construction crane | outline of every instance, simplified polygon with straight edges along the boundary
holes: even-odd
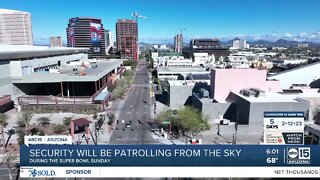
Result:
[[[137,22],[137,27],[138,25],[138,19],[140,18],[145,19],[148,17],[143,16],[136,11],[137,12],[132,13],[133,19],[134,17],[136,24]],[[139,55],[139,49],[138,40],[137,38],[137,42],[136,46],[138,50],[138,57]],[[137,32],[136,32],[137,34],[139,33]]]
[[[182,29],[181,30],[181,34],[180,32],[181,38],[181,48],[180,46],[181,50],[180,50],[182,53],[183,46],[184,48],[183,43],[183,31],[187,30],[184,28]]]
[[[184,28],[182,29],[181,30],[181,37],[183,33],[183,31],[187,30]]]
[[[138,24],[138,18],[146,19],[148,17],[143,16],[137,12],[133,12],[135,13],[132,13],[132,15]]]

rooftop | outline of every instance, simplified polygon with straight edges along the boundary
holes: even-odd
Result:
[[[309,124],[307,125],[306,126],[306,130],[309,131],[314,134],[318,136],[320,136],[320,125],[318,124]]]
[[[294,68],[281,72],[267,76],[271,78],[273,77],[276,76],[283,74],[289,73],[297,70],[303,69],[309,67],[316,66],[320,65],[320,61],[318,62],[316,62],[304,65]],[[318,71],[314,72],[312,73],[318,73]]]
[[[7,13],[13,14],[14,13],[27,13],[29,12],[24,12],[15,10],[7,9],[0,9],[0,13],[2,14]]]
[[[20,45],[12,45],[0,44],[0,60],[16,59],[25,58],[40,57],[45,56],[49,56],[65,54],[76,53],[86,53],[90,50],[87,48],[79,48],[61,47],[57,47],[51,48],[48,46],[40,46]]]
[[[211,78],[211,74],[209,73],[205,74],[190,74],[190,76],[191,76],[193,80],[210,80]]]
[[[13,83],[45,83],[72,82],[73,82],[96,81],[101,78],[114,69],[121,65],[123,61],[121,60],[116,60],[112,61],[97,61],[97,67],[95,68],[86,68],[85,71],[86,75],[84,76],[80,76],[79,74],[80,70],[80,66],[65,66],[61,69],[62,73],[49,73],[48,71],[31,73],[33,74],[23,76],[22,79],[13,79]],[[75,68],[79,69],[77,71],[73,71],[74,67]]]
[[[315,91],[307,91],[309,92],[305,92],[297,94],[286,94],[273,92],[267,93],[264,94],[266,95],[262,95],[258,97],[251,96],[249,97],[243,95],[238,92],[237,93],[233,92],[235,94],[250,102],[257,102],[255,103],[262,102],[260,103],[267,102],[299,102],[304,100],[303,98],[315,97],[320,98],[320,93],[319,93]]]
[[[201,101],[203,105],[205,104],[216,103],[218,102],[211,98],[201,98],[201,96],[199,92],[194,92],[196,93],[192,93],[198,97],[199,101]],[[221,103],[225,103],[227,102],[223,102]]]
[[[160,71],[161,72],[185,72],[183,73],[188,72],[190,73],[195,72],[209,72],[205,70],[207,69],[200,66],[188,67],[170,67],[166,66],[168,67],[158,67],[157,69],[159,74]]]
[[[70,20],[75,19],[87,19],[92,20],[90,19],[97,20],[101,20],[101,18],[90,17],[84,16],[78,16],[80,17],[76,17],[70,18]]]
[[[74,125],[80,126],[84,126],[89,124],[93,122],[91,121],[90,121],[84,118],[81,118],[77,119],[71,121],[75,124]]]
[[[206,84],[210,85],[210,80],[168,80],[168,82],[170,85],[171,86],[194,86],[196,82],[197,83],[208,83]]]

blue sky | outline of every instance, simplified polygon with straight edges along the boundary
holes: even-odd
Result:
[[[106,0],[96,1],[84,0],[0,0],[0,8],[20,10],[32,13],[33,34],[35,41],[45,41],[51,36],[61,36],[65,39],[66,34],[65,29],[69,18],[79,16],[88,16],[101,18],[105,28],[115,32],[115,23],[118,18],[132,18],[130,13],[137,11],[148,18],[139,20],[139,35],[140,41],[149,42],[173,41],[174,35],[180,32],[180,29],[185,28],[184,35],[186,38],[207,37],[217,37],[223,40],[238,37],[253,40],[263,39],[276,40],[280,38],[303,41],[307,40],[320,42],[320,0],[210,0]]]

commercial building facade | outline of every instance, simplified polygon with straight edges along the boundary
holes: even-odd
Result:
[[[33,45],[32,25],[31,20],[31,14],[27,12],[23,12],[19,11],[4,9],[0,9],[0,44],[17,45]]]
[[[113,33],[109,30],[105,30],[105,40],[106,54],[108,54],[108,53],[110,49],[110,48],[114,46],[113,41]]]
[[[238,38],[237,38],[233,40],[233,44],[232,49],[245,49],[249,48],[249,44],[247,44],[246,40],[242,40]]]
[[[138,25],[136,21],[135,20],[123,19],[119,19],[116,24],[117,48],[117,49],[120,53],[121,59],[129,59],[138,60]]]
[[[215,58],[218,59],[221,57],[225,57],[229,55],[229,49],[220,46],[220,41],[217,39],[191,39],[190,41],[190,45],[188,49],[184,50],[183,55],[190,58],[193,58],[195,52],[196,53],[208,53],[209,56],[214,55]]]
[[[105,45],[104,30],[103,25],[101,19],[86,17],[76,17],[74,18],[70,18],[69,21],[66,31],[67,33],[67,43],[68,47],[73,47],[88,48],[90,49],[88,53],[89,57],[92,58],[90,57],[104,58],[105,56],[105,52],[106,48]]]
[[[308,119],[311,124],[313,121],[314,109],[320,101],[320,94],[318,89],[303,88],[291,89],[281,89],[280,82],[275,80],[266,80],[267,70],[247,69],[211,69],[211,75],[210,94],[209,98],[202,96],[201,92],[194,92],[192,100],[193,106],[198,109],[204,114],[210,117],[211,124],[220,120],[220,116],[229,121],[244,126],[249,134],[263,134],[263,115],[265,111],[287,111],[304,112],[306,121]]]
[[[50,40],[50,47],[54,48],[55,47],[63,47],[63,44],[62,37],[51,37]]]
[[[281,88],[286,89],[290,88],[290,87],[298,85],[300,86],[304,85],[305,86],[309,86],[313,88],[320,88],[320,73],[319,75],[320,62],[315,62],[315,63],[304,65],[297,68],[292,69],[288,70],[272,75],[268,76],[268,79],[275,79],[280,81]]]
[[[46,106],[54,107],[55,109],[82,106],[96,106],[101,103],[101,109],[106,106],[110,98],[110,94],[107,88],[112,86],[115,82],[120,74],[125,70],[121,67],[122,61],[116,60],[105,61],[88,59],[88,53],[89,49],[85,48],[55,48],[32,46],[18,46],[0,45],[0,95],[4,96],[8,95],[14,100],[16,105],[20,105],[23,109],[25,107],[36,106],[42,108]]]
[[[168,106],[172,109],[178,109],[183,107],[184,106],[192,106],[192,95],[194,92],[198,92],[200,90],[204,90],[208,91],[210,86],[210,81],[209,76],[205,76],[205,74],[202,75],[202,76],[206,78],[190,79],[187,76],[186,80],[169,80],[168,83],[168,103],[167,101]],[[197,75],[196,73],[194,76],[196,77]],[[202,77],[199,75],[198,76]]]
[[[249,89],[245,89],[240,92],[233,91],[229,93],[227,101],[222,103],[215,102],[213,99],[207,98],[202,97],[200,93],[193,93],[193,106],[201,111],[203,115],[208,115],[210,118],[210,124],[216,124],[220,119],[222,115],[223,119],[232,122],[231,124],[237,123],[238,124],[245,127],[247,134],[259,134],[263,135],[263,126],[264,112],[288,111],[299,112],[305,112],[305,117],[307,119],[310,108],[310,102],[302,98],[298,98],[294,95],[286,95],[279,93],[271,93],[265,92],[258,94],[253,93],[250,95],[243,93],[246,91],[251,91],[250,89],[254,90],[254,87]],[[232,135],[233,131],[230,132]]]
[[[243,89],[248,88],[258,88],[263,90],[267,92],[277,92],[281,91],[280,82],[275,80],[266,80],[267,76],[267,70],[249,69],[211,69],[211,85],[210,90],[211,94],[211,98],[218,102],[225,102],[228,96],[231,91],[238,92]]]
[[[193,67],[174,67],[167,66],[163,67],[157,67],[157,78],[160,80],[177,80],[177,78],[181,75],[185,77],[189,74],[191,73],[194,74],[208,74],[209,72],[206,68],[200,67],[199,66]]]

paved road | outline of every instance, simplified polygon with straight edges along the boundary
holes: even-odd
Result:
[[[149,78],[148,74],[147,63],[143,64],[144,60],[140,61],[137,68],[138,68],[134,81],[134,83],[129,91],[123,107],[118,119],[119,119],[119,123],[116,125],[109,142],[109,144],[153,144],[157,143],[152,137],[150,133],[149,127],[147,123],[150,119],[151,108],[150,103],[150,97]],[[126,124],[131,122],[131,127],[127,129]]]

